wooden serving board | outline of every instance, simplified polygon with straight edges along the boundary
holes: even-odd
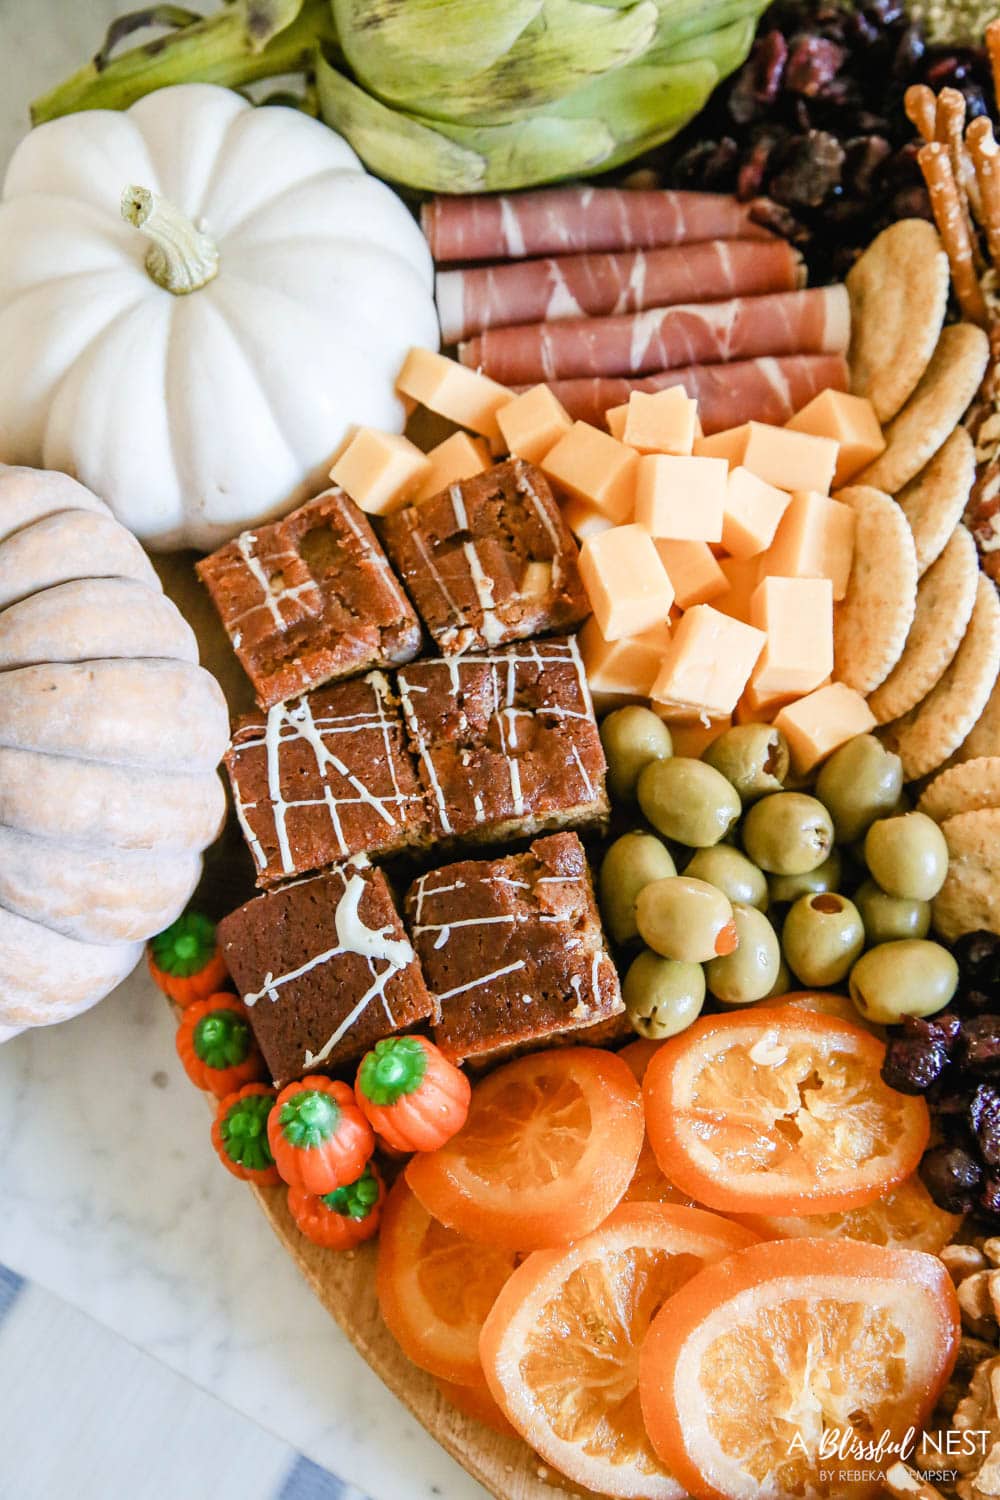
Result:
[[[299,1233],[287,1209],[285,1189],[250,1187],[276,1236],[318,1298],[368,1364],[430,1434],[497,1500],[555,1500],[555,1496],[588,1494],[548,1470],[525,1443],[503,1436],[453,1408],[441,1395],[433,1379],[410,1363],[380,1318],[375,1291],[375,1241],[350,1252],[333,1252],[311,1244]],[[202,664],[218,678],[234,715],[253,707],[252,693],[218,620],[194,574],[195,553],[181,553],[152,558],[165,588],[198,636]],[[252,894],[250,861],[232,821],[206,860],[206,875],[198,896],[209,909],[230,910]]]

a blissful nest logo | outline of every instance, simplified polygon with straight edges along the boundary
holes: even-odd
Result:
[[[818,1443],[809,1444],[798,1432],[790,1441],[787,1452],[789,1457],[797,1454],[819,1465],[819,1482],[870,1483],[885,1479],[885,1470],[898,1460],[934,1470],[934,1478],[947,1482],[959,1478],[959,1469],[949,1470],[948,1459],[985,1458],[989,1450],[990,1434],[988,1429],[962,1429],[929,1433],[910,1428],[899,1437],[887,1429],[877,1436],[863,1436],[853,1427],[834,1426],[825,1427]]]

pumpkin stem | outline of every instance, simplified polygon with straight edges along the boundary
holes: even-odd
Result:
[[[215,277],[219,268],[219,251],[212,239],[197,229],[193,223],[167,199],[142,187],[132,185],[123,190],[121,204],[122,217],[152,241],[145,262],[148,274],[156,284],[175,295],[184,295],[200,289]]]

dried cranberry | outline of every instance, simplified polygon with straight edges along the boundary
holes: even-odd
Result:
[[[827,132],[811,131],[806,136],[795,138],[781,149],[781,168],[776,171],[770,182],[770,193],[778,202],[791,206],[817,207],[839,187],[845,153],[838,140]]]
[[[961,1033],[959,1053],[959,1059],[963,1066],[973,1073],[994,1072],[1000,1070],[1000,1016],[987,1014],[972,1017],[965,1022]]]
[[[983,1187],[978,1200],[980,1207],[988,1213],[993,1214],[1000,1214],[1000,1178],[991,1174],[986,1176]]]
[[[869,19],[881,28],[887,28],[903,18],[906,10],[900,0],[872,0],[869,4],[864,7],[864,13]]]
[[[846,142],[843,178],[846,185],[859,194],[867,196],[872,193],[876,173],[893,152],[888,141],[877,135],[867,135]]]
[[[799,33],[792,40],[788,47],[784,76],[785,86],[789,91],[809,97],[814,97],[834,79],[848,57],[847,49],[832,41],[806,33]]]
[[[985,987],[994,982],[1000,969],[1000,936],[985,930],[979,930],[961,936],[955,944],[953,950],[963,981],[976,987]]]
[[[995,992],[972,987],[960,990],[952,1003],[965,1015],[981,1015],[990,1013],[996,1006],[998,998]]]
[[[919,1169],[921,1178],[935,1203],[947,1212],[958,1213],[970,1212],[975,1205],[976,1196],[982,1185],[983,1173],[980,1165],[971,1154],[960,1147],[937,1147],[925,1155]]]
[[[922,32],[918,25],[910,25],[904,32],[897,46],[892,67],[892,76],[895,81],[905,80],[913,74],[924,56],[926,48]]]
[[[976,1092],[970,1105],[969,1116],[973,1123],[976,1139],[984,1160],[991,1167],[1000,1166],[1000,1094],[994,1088],[979,1088]]]
[[[889,1043],[882,1067],[882,1078],[889,1087],[906,1094],[922,1094],[940,1077],[948,1063],[947,1053],[941,1046],[921,1040],[896,1037]]]

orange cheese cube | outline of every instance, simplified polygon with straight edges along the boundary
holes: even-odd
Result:
[[[547,385],[537,385],[519,395],[498,410],[497,419],[502,437],[510,454],[537,465],[564,434],[570,430],[572,422],[561,403]]]
[[[835,440],[839,445],[839,453],[833,483],[837,489],[847,483],[885,450],[886,441],[873,406],[867,398],[833,390],[827,390],[820,393],[785,424],[788,429]]]
[[[828,578],[832,581],[834,601],[845,597],[853,559],[856,514],[850,507],[814,491],[803,491],[793,495],[777,530],[773,543],[760,559],[761,577],[769,575],[805,578]]]
[[[718,610],[735,619],[750,623],[750,602],[761,576],[761,560],[757,557],[742,559],[723,557],[717,560],[728,586],[727,591],[714,601]]]
[[[722,459],[651,454],[639,457],[635,501],[635,518],[653,537],[677,540],[721,541],[728,469]]]
[[[585,539],[580,553],[579,568],[599,629],[607,642],[637,634],[666,622],[673,600],[673,589],[652,540],[642,527],[632,524],[613,528]]]
[[[697,402],[688,397],[683,387],[677,386],[653,393],[633,391],[627,404],[623,441],[641,453],[658,453],[679,456],[691,456],[697,420]]]
[[[766,642],[762,631],[726,616],[708,605],[699,605],[687,611],[674,629],[672,641],[652,690],[658,711],[666,718],[698,718],[703,721],[727,717],[732,714]]]
[[[728,590],[729,584],[720,564],[706,543],[699,541],[656,539],[655,546],[673,585],[676,606],[683,610],[700,603],[708,603]]]
[[[624,637],[612,642],[605,641],[595,616],[591,616],[580,632],[578,639],[582,658],[596,709],[600,712],[631,702],[640,702],[647,699],[670,641],[670,626],[664,622],[640,634]]]
[[[841,683],[831,683],[783,708],[774,719],[774,724],[785,736],[788,742],[793,770],[799,775],[805,775],[842,745],[857,735],[870,732],[876,726],[876,720],[865,699],[854,690]]]
[[[744,423],[739,426],[714,434],[706,438],[704,435],[696,437],[693,447],[693,455],[699,456],[723,458],[732,468],[742,462],[749,434],[749,423]]]
[[[754,671],[749,687],[751,707],[758,707],[812,692],[830,676],[833,670],[833,595],[830,579],[767,577],[761,581],[750,602],[751,623],[766,633],[767,642]]]
[[[606,410],[605,418],[610,434],[619,441],[623,440],[629,407],[627,402]]]
[[[440,354],[424,348],[414,347],[408,352],[396,384],[397,393],[412,398],[430,410],[498,444],[501,440],[497,418],[498,408],[514,400],[514,393],[487,377]]]
[[[619,525],[630,519],[634,505],[634,491],[638,455],[613,437],[586,423],[577,420],[546,455],[540,466],[550,481],[573,498],[591,505]]]
[[[561,507],[563,517],[569,528],[580,541],[610,529],[616,524],[605,514],[586,502],[570,498]]]
[[[687,758],[699,759],[707,748],[726,730],[731,727],[732,721],[727,717],[704,724],[699,721],[686,723],[675,720],[670,721],[670,731],[674,755]],[[653,707],[655,712],[657,706],[654,702]]]
[[[330,470],[330,478],[344,490],[362,511],[374,515],[383,515],[395,510],[411,497],[430,472],[431,464],[426,455],[407,438],[369,428],[360,428]]]
[[[723,518],[722,545],[730,555],[737,558],[748,558],[763,552],[770,546],[782,517],[790,501],[790,495],[763,480],[741,464],[729,471]]]
[[[726,457],[731,467],[743,466],[770,484],[785,491],[812,490],[828,495],[832,483],[838,456],[838,444],[833,439],[752,421],[738,427],[697,442],[694,449],[697,455]]]
[[[492,466],[492,459],[485,441],[460,431],[454,433],[430,450],[426,455],[430,467],[411,498],[420,501],[437,494],[451,485],[483,472]]]

